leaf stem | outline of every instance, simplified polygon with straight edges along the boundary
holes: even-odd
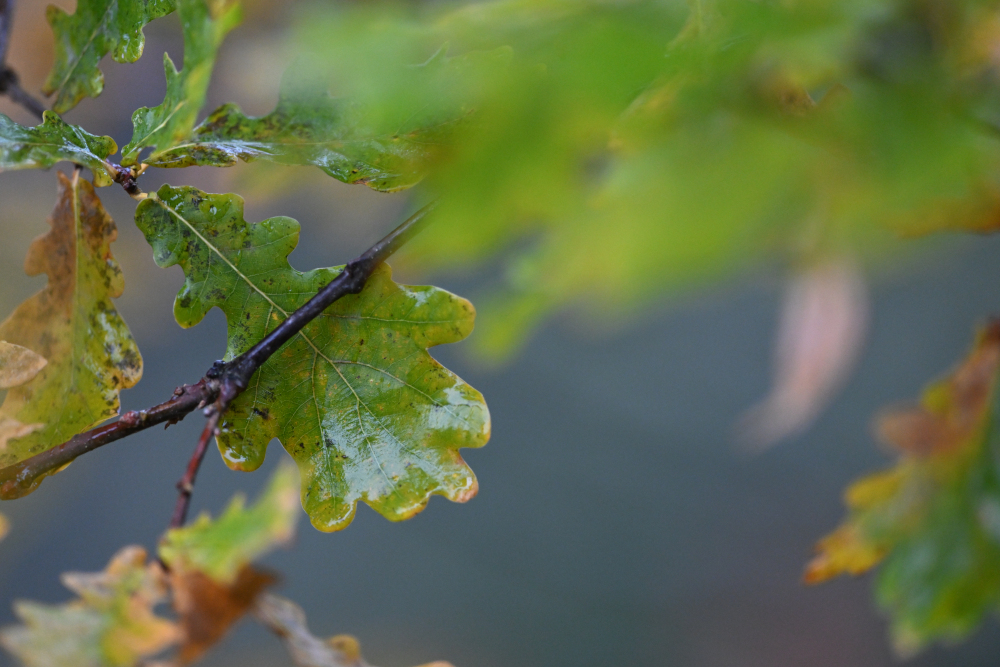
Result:
[[[66,442],[22,461],[0,469],[0,499],[13,499],[27,494],[36,486],[40,478],[56,471],[83,454],[161,423],[172,424],[181,420],[193,410],[207,407],[208,422],[200,438],[185,475],[178,484],[180,495],[170,526],[183,525],[198,469],[226,408],[249,384],[250,378],[270,356],[333,303],[344,296],[360,292],[375,269],[425,227],[428,221],[428,214],[437,204],[433,203],[421,209],[359,257],[347,264],[342,272],[266,337],[246,352],[228,363],[218,361],[196,384],[179,387],[168,401],[144,410],[127,412],[114,422],[77,435]]]

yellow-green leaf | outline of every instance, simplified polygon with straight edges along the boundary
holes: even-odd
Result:
[[[134,667],[142,658],[154,655],[180,640],[180,633],[175,624],[154,614],[153,607],[164,599],[166,591],[162,570],[157,563],[146,564],[146,551],[139,546],[122,548],[111,561],[105,571],[98,573],[68,573],[63,576],[63,584],[79,595],[79,599],[60,605],[52,605],[23,601],[15,602],[15,611],[24,625],[8,627],[0,631],[0,644],[19,658],[26,667]]]
[[[0,339],[31,349],[49,361],[31,381],[10,389],[0,409],[0,425],[9,419],[25,424],[45,424],[33,432],[9,441],[0,454],[0,464],[7,465],[46,450],[117,414],[120,390],[133,386],[141,378],[142,362],[135,341],[111,300],[121,295],[124,285],[122,273],[109,248],[118,233],[114,223],[102,206],[91,184],[80,178],[77,171],[71,179],[60,173],[58,203],[50,219],[51,231],[32,242],[24,265],[28,275],[48,274],[47,287],[20,305],[0,326]],[[5,497],[20,495],[37,486],[37,479],[30,488],[5,489]]]
[[[405,287],[392,282],[388,266],[377,269],[361,294],[341,298],[269,359],[251,379],[249,387],[227,410],[218,443],[229,467],[252,471],[262,464],[268,442],[277,437],[298,464],[302,479],[302,502],[315,527],[329,531],[347,527],[360,499],[391,520],[404,520],[423,509],[433,493],[465,502],[478,491],[475,477],[458,452],[461,447],[480,447],[489,439],[489,415],[481,394],[432,359],[426,348],[463,339],[473,330],[474,310],[469,302],[434,287]],[[187,278],[175,302],[175,317],[182,326],[195,326],[213,306],[226,314],[229,334],[227,358],[233,358],[253,345],[338,275],[340,268],[296,272],[286,259],[298,241],[299,223],[283,216],[250,225],[243,218],[243,200],[234,195],[211,195],[194,189],[165,187],[137,207],[136,222],[152,246],[159,266],[181,265]]]
[[[1000,471],[996,464],[1000,451],[1000,394],[997,380],[1000,373],[1000,322],[991,324],[981,335],[969,358],[948,378],[928,388],[921,406],[884,415],[878,424],[882,437],[902,452],[895,468],[861,479],[849,488],[845,498],[849,513],[846,522],[817,545],[818,554],[806,569],[806,582],[817,583],[843,573],[860,574],[881,563],[877,578],[877,599],[890,618],[895,647],[904,655],[917,651],[933,640],[953,641],[968,635],[989,612],[1000,612]]]
[[[298,476],[294,466],[282,465],[274,475],[265,493],[249,508],[245,507],[246,498],[241,495],[235,497],[225,512],[215,521],[207,514],[202,514],[190,525],[168,531],[160,542],[159,556],[169,567],[199,572],[220,583],[231,584],[245,566],[274,547],[288,542],[292,538],[300,511],[297,502]]]

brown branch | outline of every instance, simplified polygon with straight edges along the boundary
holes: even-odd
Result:
[[[20,87],[18,75],[11,68],[6,65],[6,59],[9,43],[10,30],[14,6],[14,0],[0,0],[0,95],[7,95],[11,100],[20,105],[41,120],[46,109],[44,105]]]
[[[11,499],[25,495],[35,488],[41,477],[52,473],[85,453],[161,423],[175,423],[194,410],[207,407],[209,419],[184,478],[179,482],[180,496],[173,520],[183,521],[195,477],[206,449],[226,408],[248,385],[250,378],[270,356],[331,304],[345,295],[359,293],[376,267],[408,241],[425,226],[433,204],[423,208],[352,262],[313,298],[289,316],[286,320],[254,347],[230,362],[217,362],[198,383],[178,388],[170,400],[146,410],[126,413],[116,422],[76,435],[68,441],[51,449],[0,470],[0,499]]]
[[[0,499],[11,499],[23,496],[33,490],[40,478],[57,470],[83,454],[161,423],[175,423],[191,412],[215,400],[219,389],[216,383],[204,379],[193,385],[184,385],[176,390],[173,397],[165,402],[145,410],[127,412],[114,422],[77,435],[60,445],[10,466],[0,469]]]
[[[0,66],[0,94],[5,95],[13,101],[23,107],[30,112],[40,120],[43,120],[43,115],[46,110],[45,106],[21,88],[19,84],[19,78],[13,70],[4,66]]]
[[[197,474],[207,451],[208,446],[212,438],[218,435],[218,425],[222,414],[212,407],[208,407],[211,412],[192,456],[188,464],[185,474],[177,483],[179,495],[170,524],[171,529],[182,526],[185,522]]]
[[[6,60],[6,56],[9,40],[10,27],[14,6],[14,0],[0,0],[0,69],[4,66]]]

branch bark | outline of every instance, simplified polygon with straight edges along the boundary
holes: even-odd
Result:
[[[360,293],[375,268],[423,229],[435,204],[430,204],[419,211],[353,261],[313,298],[290,315],[284,322],[248,351],[229,362],[217,362],[197,384],[180,386],[168,401],[144,410],[127,412],[114,422],[77,435],[63,444],[0,470],[0,499],[11,499],[25,495],[36,487],[40,478],[56,471],[83,454],[161,423],[174,424],[196,409],[205,408],[209,421],[189,466],[188,472],[179,484],[180,494],[174,517],[183,523],[195,477],[206,449],[226,408],[249,384],[250,378],[270,356],[333,303],[345,295]]]
[[[5,94],[13,101],[23,107],[42,121],[45,106],[21,88],[19,84],[19,79],[15,72],[6,65],[6,58],[9,42],[10,29],[14,7],[14,0],[0,0],[0,94]]]

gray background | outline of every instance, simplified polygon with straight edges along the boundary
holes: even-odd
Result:
[[[870,437],[870,417],[885,404],[915,398],[925,383],[948,369],[967,350],[975,326],[1000,306],[996,284],[1000,239],[975,237],[950,242],[874,278],[874,316],[870,339],[858,372],[809,433],[753,458],[732,447],[731,428],[739,413],[765,394],[780,289],[770,276],[705,290],[657,307],[611,334],[594,335],[580,320],[556,316],[509,366],[487,369],[463,354],[462,345],[435,349],[435,355],[486,394],[494,420],[494,438],[486,448],[465,455],[479,477],[482,492],[466,506],[435,498],[424,513],[404,524],[390,524],[363,505],[350,529],[328,536],[302,523],[296,544],[265,559],[285,576],[280,591],[304,605],[318,634],[351,633],[360,638],[371,663],[391,667],[447,658],[460,667],[711,666],[753,667],[895,665],[865,577],[807,589],[798,582],[814,542],[842,518],[841,491],[850,480],[889,462]],[[1,505],[14,527],[0,546],[0,624],[13,622],[8,602],[19,597],[58,603],[70,595],[57,581],[63,570],[100,570],[118,547],[135,542],[152,548],[168,521],[179,477],[201,427],[196,416],[166,432],[156,429],[88,455],[25,499]],[[179,383],[195,380],[224,350],[224,320],[217,310],[192,331],[174,324],[170,304],[182,280],[180,269],[158,270],[131,219],[134,204],[117,189],[100,192],[122,230],[115,252],[125,271],[128,289],[118,305],[137,337],[147,363],[142,384],[122,396],[126,410],[159,402]],[[248,220],[284,213],[302,221],[304,245],[291,258],[299,269],[342,263],[397,223],[408,201],[315,178],[310,193],[274,198],[253,181],[253,167],[231,169],[152,172],[141,183],[148,190],[165,181],[248,195]],[[55,189],[55,174],[37,172],[0,175],[0,307],[4,314],[45,283],[19,270],[30,239],[43,232]],[[106,64],[108,93],[84,104],[66,118],[126,143],[134,102],[153,105],[162,100],[163,78],[159,57],[166,48],[181,62],[175,22],[169,18],[150,27],[146,58],[133,67]],[[251,20],[225,47],[212,102],[239,100],[249,112],[264,113],[273,103],[281,58],[258,45],[279,42],[281,17],[251,12]],[[233,473],[210,451],[195,494],[194,509],[218,512],[236,490],[255,494],[284,453],[275,445],[259,474]],[[289,665],[277,641],[247,622],[204,663],[214,665]],[[957,648],[931,649],[909,665],[996,665],[1000,635],[992,619],[971,641]],[[48,66],[32,55],[46,34],[39,3],[22,1],[13,58],[35,87]],[[482,275],[432,276],[436,284],[475,297]],[[0,111],[27,123],[21,112],[0,101]]]

